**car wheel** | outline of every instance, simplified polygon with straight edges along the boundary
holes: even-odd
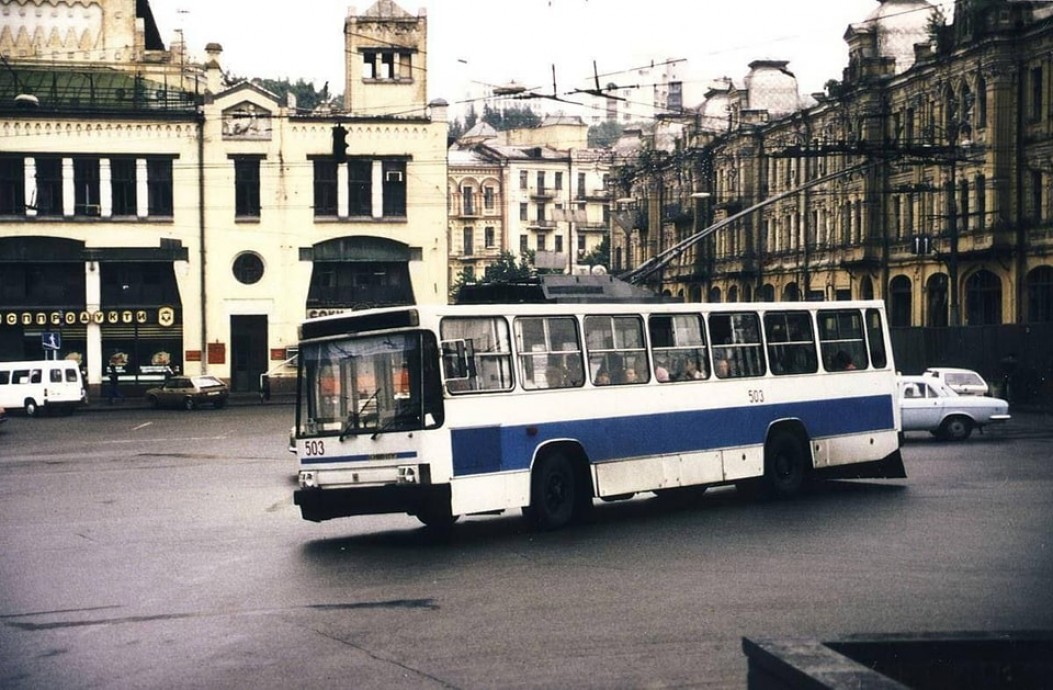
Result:
[[[148,396],[147,401],[150,406],[155,409],[159,408],[160,404],[159,400],[156,396]]]
[[[222,409],[226,404],[226,399],[221,399],[213,402],[214,409]]]
[[[184,399],[183,406],[185,410],[190,411],[194,410],[196,408],[196,404],[193,398],[189,397]]]
[[[27,417],[35,417],[40,413],[40,409],[35,400],[31,398],[29,398],[24,401],[24,412]]]
[[[972,432],[973,424],[969,418],[961,416],[952,416],[943,421],[940,428],[940,436],[948,440],[955,441],[959,441],[967,439]]]

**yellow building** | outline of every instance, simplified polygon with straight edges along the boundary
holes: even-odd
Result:
[[[426,103],[426,16],[411,16],[384,0],[345,23],[348,112],[304,112],[252,83],[223,84],[218,43],[209,45],[206,65],[188,66],[180,49],[165,51],[145,2],[107,0],[86,13],[55,13],[78,22],[71,30],[5,22],[0,44],[13,68],[0,78],[0,319],[0,359],[43,358],[43,333],[59,333],[63,345],[55,356],[81,358],[92,384],[99,384],[104,367],[114,362],[126,383],[156,381],[166,366],[194,373],[207,371],[230,381],[235,390],[256,390],[260,375],[286,359],[296,344],[298,323],[307,316],[374,305],[446,302],[446,106]],[[394,22],[402,42],[372,40]],[[5,18],[17,15],[28,3],[4,1]],[[400,64],[400,70],[363,72],[370,60],[375,65]],[[76,43],[56,48],[55,36]],[[111,58],[100,66],[97,50]]]

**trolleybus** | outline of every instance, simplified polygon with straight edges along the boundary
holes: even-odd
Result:
[[[884,308],[878,300],[806,303],[424,305],[366,310],[308,320],[301,324],[294,445],[299,468],[294,500],[306,520],[319,521],[363,514],[408,513],[428,525],[449,525],[460,516],[520,509],[540,529],[558,528],[585,515],[596,499],[609,500],[732,484],[777,497],[790,497],[812,478],[905,478],[899,447],[900,414],[896,396],[896,376]]]

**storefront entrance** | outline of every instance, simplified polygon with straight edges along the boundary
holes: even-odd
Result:
[[[237,392],[256,392],[259,388],[260,376],[267,371],[268,357],[268,330],[267,315],[233,315],[230,322],[231,338],[231,390]]]

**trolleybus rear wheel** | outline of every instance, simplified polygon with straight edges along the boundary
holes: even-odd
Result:
[[[577,494],[579,490],[577,477],[571,462],[564,453],[556,452],[541,458],[536,464],[532,477],[531,502],[526,514],[536,527],[543,530],[552,530],[564,526],[574,519],[579,499]]]

